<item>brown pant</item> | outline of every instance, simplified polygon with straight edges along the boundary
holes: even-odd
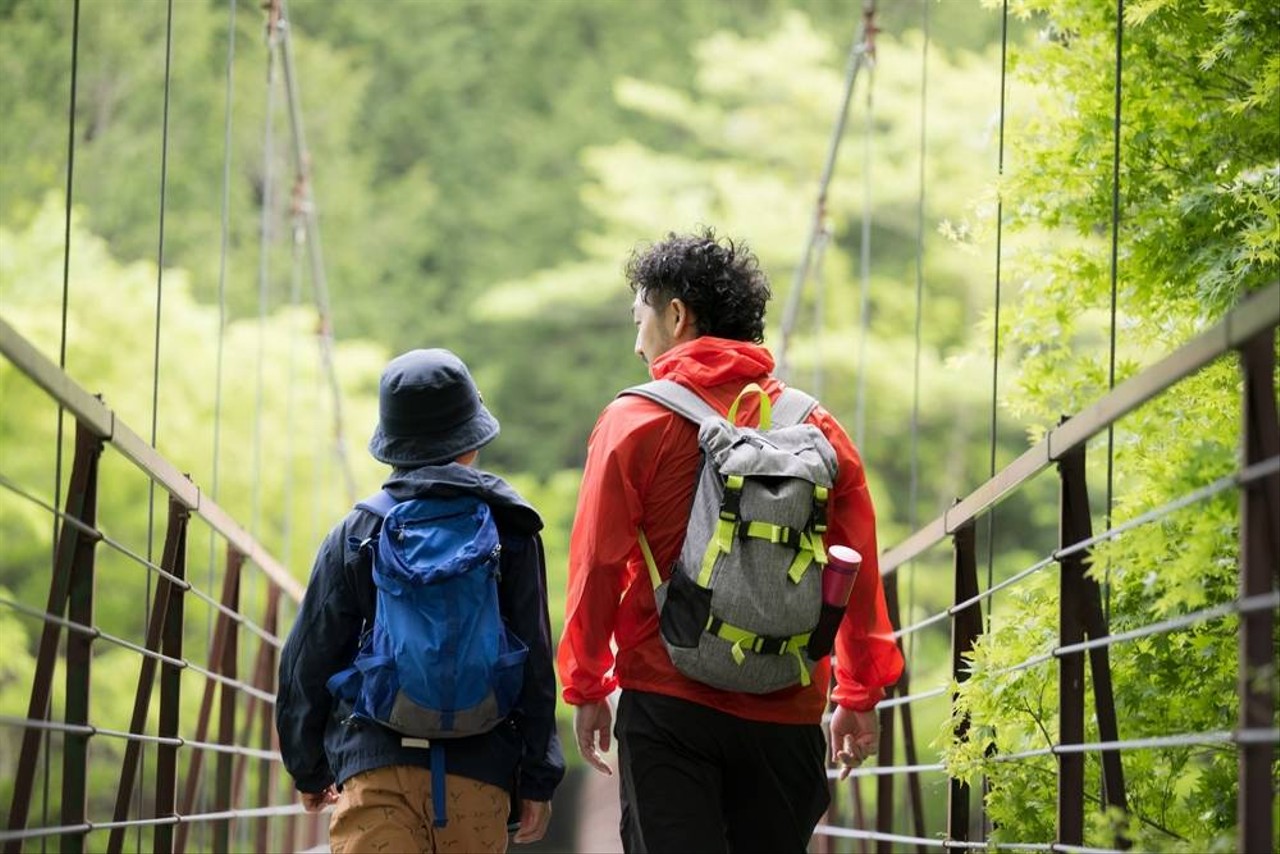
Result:
[[[431,772],[426,768],[398,765],[378,768],[355,775],[346,781],[330,822],[330,847],[335,854],[434,852],[506,852],[508,845],[506,825],[510,804],[508,793],[499,787],[454,775],[446,775],[447,823],[445,827],[433,827]]]

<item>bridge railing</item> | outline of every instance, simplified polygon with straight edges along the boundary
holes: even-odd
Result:
[[[120,419],[115,412],[53,364],[6,322],[0,319],[0,352],[75,421],[74,453],[62,506],[10,477],[0,462],[0,484],[13,502],[49,515],[54,530],[51,563],[40,561],[25,569],[24,591],[48,587],[43,602],[0,590],[0,615],[24,622],[37,636],[25,714],[0,714],[0,809],[0,842],[8,853],[31,848],[178,851],[190,849],[280,851],[305,849],[321,841],[324,818],[304,813],[281,766],[273,721],[278,653],[303,587],[231,516]],[[109,518],[99,518],[99,476],[107,450],[111,477],[144,476],[167,500],[162,554],[115,539]],[[95,597],[145,589],[140,633],[95,618]],[[200,585],[192,566],[193,543],[209,543],[209,571]],[[120,705],[132,693],[131,713],[124,719]],[[135,665],[122,667],[117,652],[129,655]],[[25,449],[5,448],[5,457]]]
[[[855,769],[846,794],[833,780],[833,809],[818,830],[820,847],[829,851],[840,838],[857,840],[863,851],[873,841],[877,851],[939,848],[986,849],[990,825],[983,794],[949,773],[944,762],[920,762],[911,708],[932,701],[955,703],[954,688],[971,677],[970,655],[984,631],[983,610],[996,594],[1058,568],[1058,643],[1008,669],[1057,666],[1057,730],[1051,745],[989,758],[997,762],[1022,762],[1051,757],[1056,764],[1056,837],[999,843],[1000,850],[1085,850],[1086,838],[1086,753],[1101,757],[1101,806],[1128,810],[1123,761],[1128,752],[1198,745],[1234,747],[1238,763],[1237,850],[1269,851],[1275,848],[1273,763],[1277,741],[1275,617],[1280,603],[1280,448],[1275,379],[1276,328],[1280,321],[1280,283],[1250,296],[1215,325],[1058,426],[999,473],[883,555],[881,565],[890,613],[899,643],[932,627],[950,627],[950,664],[947,682],[922,689],[911,687],[907,673],[879,706],[881,733],[878,766]],[[1237,357],[1241,374],[1243,416],[1239,469],[1100,534],[1093,534],[1086,473],[1086,445],[1128,414],[1230,353]],[[1093,548],[1231,489],[1239,492],[1239,584],[1235,599],[1111,635],[1100,585],[1087,571]],[[1178,631],[1238,614],[1238,715],[1228,697],[1222,699],[1223,719],[1214,731],[1125,738],[1114,699],[1109,651],[1113,646]],[[977,527],[1004,499],[1045,486],[1036,476],[1056,468],[1059,499],[1059,543],[1046,557],[983,590],[979,586]],[[911,625],[901,626],[898,591],[899,570],[917,560],[939,559],[942,544],[951,545],[951,605]],[[945,787],[944,825],[930,828],[922,785],[924,778],[934,792]],[[895,827],[895,778],[906,778],[909,829]],[[858,780],[874,777],[876,816],[864,818]],[[1100,740],[1086,743],[1086,712],[1092,712]],[[952,739],[964,739],[972,720],[951,714],[958,723]],[[897,764],[895,719],[900,722],[905,764]],[[1086,653],[1091,684],[1086,692]]]

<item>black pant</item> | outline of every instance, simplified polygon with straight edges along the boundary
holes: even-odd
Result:
[[[747,720],[680,699],[645,692],[623,691],[619,701],[615,734],[619,749],[622,841],[628,854],[686,852],[805,852],[814,827],[830,803],[825,771],[825,742],[820,726],[775,724]]]

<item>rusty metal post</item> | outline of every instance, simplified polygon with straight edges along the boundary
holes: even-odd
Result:
[[[894,778],[889,775],[881,775],[876,782],[876,832],[884,834],[892,834],[894,810]],[[882,764],[895,764],[894,711],[892,706],[879,712],[879,742],[877,750],[878,762]],[[898,611],[897,573],[893,573],[882,580],[886,602],[892,622]],[[891,847],[888,840],[877,840],[876,847],[877,854],[889,854]],[[900,685],[886,687],[885,698],[891,698]],[[899,627],[893,624],[895,630]]]
[[[259,652],[262,662],[259,679],[254,685],[269,693],[274,693],[277,662],[276,649],[264,639],[260,639]],[[270,806],[275,780],[276,763],[270,760],[262,759],[259,766],[259,790],[258,807]],[[269,584],[263,629],[267,634],[276,635],[279,623],[280,590],[275,584]],[[263,749],[272,749],[277,746],[277,736],[274,723],[274,707],[263,701],[261,710],[260,733]],[[256,842],[258,851],[268,851],[270,819],[264,817],[258,821]]]
[[[113,822],[123,822],[128,818],[142,747],[141,742],[131,740],[126,745],[113,818]],[[158,661],[150,656],[143,656],[129,731],[137,735],[144,731],[148,717]],[[159,650],[173,585],[167,577],[161,576],[157,584],[146,633],[145,648],[154,652]],[[166,572],[172,572],[177,560],[179,545],[183,541],[186,520],[173,512],[171,503],[162,557],[161,566]],[[113,854],[122,851],[127,828],[116,827],[111,830],[107,850]]]
[[[876,832],[889,835],[893,830],[894,804],[894,778],[890,775],[880,775],[876,781]],[[895,764],[894,751],[895,747],[893,708],[886,708],[879,713],[880,732],[877,753],[879,763]],[[877,854],[891,854],[891,845],[888,840],[878,839],[876,843]],[[891,685],[886,691],[886,697],[892,697],[895,689]],[[890,578],[897,578],[895,573]]]
[[[162,653],[171,659],[182,660],[183,654],[184,605],[186,562],[186,539],[189,510],[171,495],[169,505],[170,519],[178,518],[179,529],[170,572],[178,581],[171,590],[161,639]],[[161,664],[158,736],[165,738],[177,738],[179,733],[180,698],[182,666],[165,662]],[[160,744],[157,748],[155,803],[156,818],[175,816],[178,751],[178,745]],[[167,854],[173,850],[173,825],[156,825],[153,842],[155,851]]]
[[[860,778],[853,777],[848,780],[850,787],[850,796],[853,808],[855,828],[864,829],[868,826],[861,791]],[[866,839],[860,838],[855,841],[858,847],[859,854],[868,854],[868,845]]]
[[[225,683],[220,687],[220,704],[217,743],[229,746],[235,743],[236,709],[238,694],[236,689]],[[233,808],[232,786],[233,754],[219,752],[216,757],[214,810],[219,813]],[[238,623],[229,621],[224,630],[220,661],[216,664],[217,672],[229,679],[236,679],[238,670]],[[212,846],[214,851],[230,851],[231,819],[212,822]],[[233,612],[239,612],[241,582],[240,561],[234,561],[234,579],[226,582],[227,599],[222,604]],[[233,573],[233,561],[228,553],[228,573]]]
[[[954,574],[954,603],[958,604],[979,594],[976,561],[976,538],[973,524],[970,520],[954,532],[955,569]],[[954,614],[952,625],[952,678],[958,684],[969,677],[964,658],[972,649],[974,643],[982,632],[981,608],[976,603]],[[954,777],[949,783],[947,839],[958,841],[970,841],[970,787]],[[954,733],[956,740],[966,740],[969,726],[967,718],[956,726]]]
[[[910,805],[915,836],[926,837],[922,790],[920,776],[916,771],[907,774]],[[898,707],[901,719],[906,762],[910,767],[919,764],[914,735],[910,704],[904,704]],[[894,572],[884,579],[887,612],[894,632],[901,630],[900,602],[898,591],[898,573]],[[900,677],[892,692],[900,696],[910,696],[909,663],[904,667]],[[900,637],[896,642],[900,653],[905,656],[905,650]],[[917,845],[918,854],[925,854],[926,848]]]
[[[1119,741],[1118,720],[1115,703],[1108,647],[1095,647],[1088,651],[1095,706],[1100,740],[1104,742]],[[1104,804],[1128,811],[1121,752],[1113,749],[1101,751],[1102,781],[1102,799]],[[1083,581],[1082,620],[1086,635],[1091,639],[1106,637],[1109,633],[1109,627],[1102,606],[1101,588],[1097,581],[1086,574]],[[1117,843],[1127,849],[1130,843],[1122,838]],[[1086,566],[1091,561],[1086,557]]]
[[[103,439],[93,433],[82,422],[77,422],[75,453],[65,503],[66,521],[61,525],[59,539],[55,549],[52,575],[46,609],[47,614],[61,616],[65,613],[76,556],[84,548],[90,548],[101,536],[85,532],[71,520],[77,520],[92,531],[96,522],[96,498],[98,463],[103,447]],[[9,831],[20,831],[26,827],[42,734],[40,730],[28,728],[24,733],[14,784],[14,792],[7,823]],[[44,720],[48,717],[50,692],[57,656],[61,626],[46,621],[41,633],[27,716],[29,720]],[[5,843],[4,852],[20,852],[23,845],[19,839]]]
[[[219,603],[229,610],[235,609],[233,603],[237,601],[242,566],[245,559],[243,555],[228,543],[226,555],[226,567]],[[196,750],[191,752],[185,785],[180,805],[181,814],[189,814],[193,812],[200,785],[204,751]],[[221,665],[226,639],[233,619],[220,609],[216,619],[209,655],[208,668],[217,672]],[[209,729],[216,682],[206,679],[194,739],[205,742]],[[175,852],[185,852],[190,825],[184,823],[179,825],[175,834]]]
[[[66,724],[83,726],[89,724],[92,651],[93,635],[69,631],[65,643],[65,698],[64,719]],[[87,767],[90,734],[66,732],[63,739],[62,824],[67,827],[85,823],[87,816]],[[67,616],[71,622],[84,626],[94,626],[93,596],[94,592],[94,548],[97,538],[78,536],[75,545],[67,593]],[[85,840],[82,833],[70,833],[62,835],[62,850],[69,852],[82,852]],[[91,525],[96,516],[96,488],[86,494],[83,521]]]
[[[1240,498],[1240,571],[1239,594],[1241,598],[1270,594],[1280,569],[1280,474],[1275,472],[1242,486]],[[1241,350],[1244,390],[1243,448],[1246,467],[1280,455],[1280,429],[1274,389],[1275,373],[1274,330],[1270,329],[1247,342]],[[1274,628],[1275,614],[1270,608],[1242,614],[1239,637],[1239,728],[1243,730],[1272,728],[1276,700]],[[1273,758],[1274,744],[1261,740],[1238,745],[1238,846],[1241,851],[1275,851]]]
[[[1073,607],[1064,599],[1061,608],[1074,607],[1074,622],[1083,638],[1100,639],[1110,634],[1102,603],[1102,590],[1097,581],[1087,573],[1092,563],[1090,549],[1085,549],[1065,558],[1062,569],[1071,573],[1071,579],[1064,578],[1060,583],[1072,585],[1075,598]],[[1085,452],[1083,446],[1066,455],[1060,463],[1063,495],[1062,546],[1089,539],[1092,535],[1092,524],[1085,471]],[[1089,670],[1092,681],[1099,737],[1104,742],[1119,741],[1119,734],[1108,648],[1104,646],[1088,650]],[[1128,811],[1121,753],[1117,750],[1105,750],[1100,753],[1102,773],[1102,803]],[[1083,741],[1083,704],[1081,700],[1080,731]],[[1082,658],[1078,663],[1083,686],[1084,664]],[[1117,843],[1124,849],[1130,844],[1122,838]],[[1084,757],[1078,754],[1083,778]],[[1081,800],[1081,830],[1083,834],[1083,800]]]
[[[1084,446],[1080,445],[1066,453],[1058,462],[1060,478],[1060,547],[1064,548],[1089,537],[1091,526],[1086,483]],[[1065,753],[1058,755],[1057,843],[1068,845],[1082,845],[1084,818],[1084,753]],[[1059,657],[1059,744],[1082,744],[1084,740],[1084,657],[1082,651]],[[1086,561],[1085,552],[1078,551],[1060,558],[1060,627],[1059,642],[1061,646],[1079,643],[1084,637],[1083,613]]]

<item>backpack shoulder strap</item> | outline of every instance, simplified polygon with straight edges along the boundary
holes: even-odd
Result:
[[[773,404],[773,424],[775,428],[795,425],[804,422],[817,406],[818,402],[815,398],[798,389],[787,387]]]
[[[648,398],[666,407],[697,424],[709,417],[724,418],[723,414],[718,411],[692,391],[680,384],[670,380],[656,380],[625,389],[618,396],[629,394]]]
[[[372,513],[380,518],[384,518],[398,502],[384,489],[357,503],[355,507]]]

